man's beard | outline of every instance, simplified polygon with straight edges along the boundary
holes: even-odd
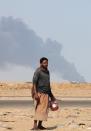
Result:
[[[42,65],[43,68],[47,70],[48,67],[46,67]]]

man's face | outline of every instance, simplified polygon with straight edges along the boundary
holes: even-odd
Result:
[[[43,60],[43,62],[41,64],[42,67],[47,69],[48,65],[48,61],[47,60]]]

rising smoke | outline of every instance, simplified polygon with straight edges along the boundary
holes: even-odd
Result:
[[[83,82],[85,81],[84,77],[79,74],[74,64],[67,61],[61,53],[62,51],[62,45],[56,41],[54,39],[54,41],[48,38],[45,43],[38,35],[37,37],[36,33],[33,30],[29,29],[27,25],[19,19],[15,19],[12,17],[2,17],[0,20],[0,68],[5,68],[7,64],[8,63],[20,65],[26,66],[30,66],[34,69],[39,60],[42,56],[48,57],[49,61],[49,67],[52,72],[54,71],[59,73],[62,77],[64,79],[70,81],[74,81]]]

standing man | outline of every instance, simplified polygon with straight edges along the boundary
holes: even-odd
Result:
[[[33,80],[32,96],[35,101],[36,101],[35,114],[34,119],[34,123],[33,130],[38,129],[39,129],[43,130],[47,128],[43,127],[42,122],[42,121],[46,121],[48,116],[48,108],[49,98],[50,96],[51,100],[55,100],[55,98],[52,93],[51,91],[50,82],[50,74],[48,68],[48,59],[46,57],[42,57],[40,60],[40,67],[38,67],[34,73]]]

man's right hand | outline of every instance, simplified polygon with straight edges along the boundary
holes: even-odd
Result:
[[[37,102],[39,102],[39,98],[38,93],[35,93],[34,98]]]

